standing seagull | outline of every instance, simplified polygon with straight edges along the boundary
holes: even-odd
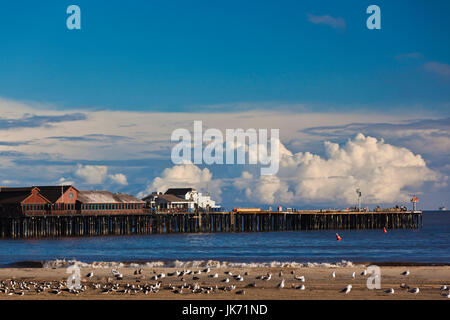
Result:
[[[410,290],[409,291],[409,292],[414,294],[418,294],[420,290],[418,289],[420,288],[414,288]]]
[[[344,293],[347,294],[351,291],[352,287],[352,285],[348,284],[350,285],[347,285],[345,289],[344,289],[340,291]]]
[[[355,279],[355,272],[353,272],[351,276],[351,278]]]
[[[278,284],[277,288],[280,289],[284,288],[285,284],[285,280],[283,278],[282,281]]]
[[[336,275],[334,271],[331,273],[331,276],[333,279],[336,278]]]

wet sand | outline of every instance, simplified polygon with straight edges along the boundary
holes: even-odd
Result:
[[[77,295],[73,293],[63,291],[58,295],[45,291],[38,294],[33,286],[29,284],[30,290],[23,290],[24,295],[0,293],[0,299],[7,300],[31,299],[35,300],[64,299],[162,299],[170,300],[179,299],[214,299],[265,300],[281,299],[285,300],[310,299],[375,299],[402,300],[425,299],[450,300],[444,296],[440,289],[442,285],[450,286],[450,266],[381,266],[381,290],[369,290],[366,285],[368,276],[360,275],[366,266],[359,265],[352,267],[330,268],[326,267],[308,268],[211,268],[211,272],[181,276],[167,276],[176,268],[142,268],[142,274],[134,274],[135,268],[122,268],[118,270],[124,276],[123,280],[115,280],[109,268],[81,268],[82,283],[87,289]],[[11,279],[17,282],[23,281],[40,283],[45,282],[52,282],[52,287],[58,283],[65,284],[68,275],[65,268],[6,268],[0,270],[0,282],[4,280],[7,286]],[[151,292],[145,295],[142,291],[126,293],[113,292],[102,294],[101,288],[95,289],[94,284],[102,285],[119,283],[121,288],[127,284],[136,286],[153,285],[161,280],[161,287],[157,293]],[[185,288],[182,293],[175,293],[167,288],[170,284],[176,288],[184,283],[192,285],[196,283],[205,288],[218,286],[218,290],[211,290],[209,294],[205,293],[191,293],[190,289]],[[420,288],[419,294],[410,293],[399,286],[404,282],[411,288]],[[240,274],[245,281],[237,281],[232,276],[226,275],[224,271],[231,271],[232,275]],[[271,279],[267,281],[255,278],[268,273],[273,273]],[[353,289],[347,294],[339,292],[351,283]],[[153,276],[164,272],[166,277],[158,280],[151,280]],[[224,291],[219,288],[235,285],[235,289],[231,291]],[[291,285],[298,286],[305,284],[305,290],[293,289]],[[276,287],[285,278],[285,286],[282,290]],[[383,292],[392,287],[396,292],[392,295]],[[294,276],[305,276],[305,282],[298,281]],[[407,277],[400,274],[407,269],[411,272]],[[95,273],[93,277],[87,279],[86,275],[91,271]],[[218,273],[218,278],[212,278],[207,275]],[[226,278],[231,279],[227,284],[221,281]],[[356,272],[356,278],[352,280],[351,273]],[[257,287],[249,287],[250,283],[255,283]],[[334,270],[336,278],[330,276]],[[193,267],[193,271],[202,270]],[[243,289],[245,293],[237,294]],[[199,277],[198,281],[192,278]],[[283,275],[279,276],[281,270]]]

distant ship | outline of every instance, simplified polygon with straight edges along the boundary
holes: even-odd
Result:
[[[438,210],[442,211],[446,211],[447,209],[444,205],[438,208],[440,209]]]

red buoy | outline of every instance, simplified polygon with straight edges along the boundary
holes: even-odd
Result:
[[[387,233],[387,231],[385,227],[384,228],[384,233]]]
[[[339,234],[336,233],[336,240],[339,241],[342,239],[339,235]]]

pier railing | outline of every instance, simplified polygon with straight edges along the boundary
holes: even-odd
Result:
[[[327,213],[285,212],[259,213],[238,213],[232,212],[210,213],[194,213],[190,212],[157,214],[87,215],[82,216],[78,215],[70,216],[66,215],[7,217],[0,218],[0,237],[7,238],[65,237],[76,236],[129,235],[172,233],[248,232],[291,231],[309,230],[346,229],[419,229],[422,225],[422,212],[399,211],[397,212],[351,212],[341,213],[331,212]]]

